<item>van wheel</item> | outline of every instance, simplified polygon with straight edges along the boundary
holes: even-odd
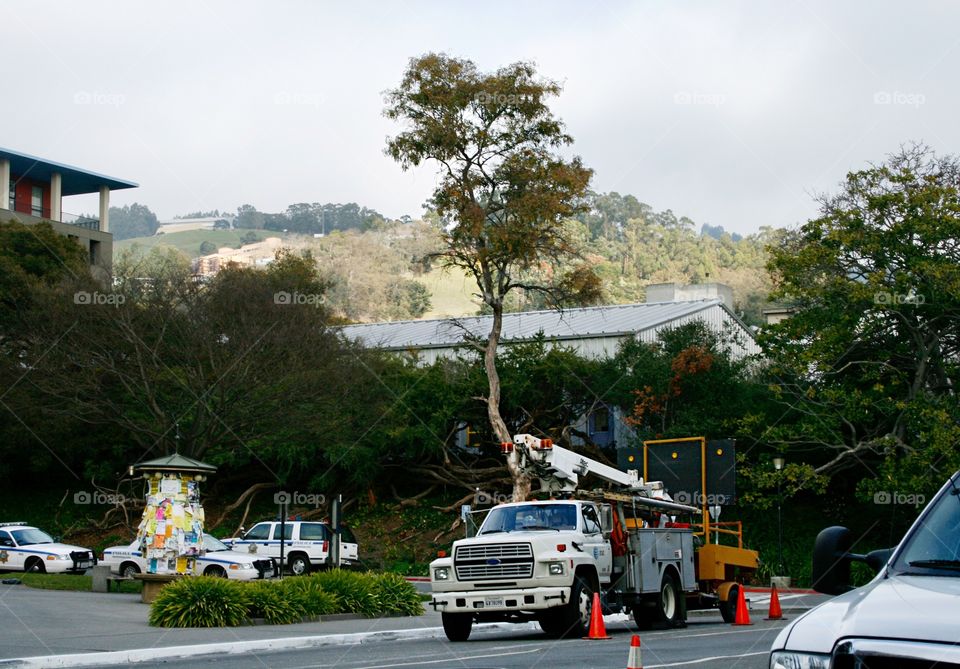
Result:
[[[718,606],[722,618],[725,623],[731,623],[735,622],[735,618],[737,602],[739,595],[739,585],[735,584],[730,587],[726,601],[721,601]]]
[[[299,576],[306,574],[310,571],[310,561],[304,554],[296,554],[291,556],[288,562],[288,566],[291,574]]]
[[[463,642],[468,640],[471,632],[473,622],[473,618],[472,614],[466,613],[442,613],[442,623],[444,631],[448,639],[453,642]]]

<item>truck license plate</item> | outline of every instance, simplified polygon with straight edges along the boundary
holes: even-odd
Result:
[[[504,606],[504,600],[501,598],[488,598],[484,600],[484,608],[495,608]]]
[[[84,569],[89,568],[93,566],[91,561],[81,561],[77,562],[77,568],[80,569]]]

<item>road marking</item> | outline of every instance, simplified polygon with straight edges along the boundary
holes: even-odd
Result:
[[[471,660],[513,656],[528,654],[539,652],[543,649],[541,647],[527,650],[498,653],[464,656],[455,655],[442,658],[437,660],[408,662],[388,664],[380,663],[372,665],[354,667],[351,669],[383,669],[388,667],[421,666],[431,664],[448,663],[446,664],[461,662]]]
[[[733,655],[716,656],[687,661],[673,663],[646,665],[646,669],[656,669],[668,667],[672,667],[685,666],[724,659],[739,659],[748,657],[768,654],[770,651],[755,652]]]

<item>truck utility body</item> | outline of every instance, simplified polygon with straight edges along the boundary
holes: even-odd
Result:
[[[541,489],[553,494],[572,496],[582,475],[594,474],[614,484],[618,490],[580,493],[577,498],[507,503],[492,508],[475,536],[454,542],[452,554],[431,562],[432,607],[441,612],[446,635],[455,642],[468,639],[473,622],[536,620],[550,636],[584,635],[594,593],[600,593],[605,613],[630,611],[641,630],[659,621],[671,627],[684,625],[688,601],[693,606],[715,606],[721,597],[704,589],[698,579],[697,545],[703,542],[688,524],[673,522],[670,516],[700,514],[700,509],[673,502],[660,483],[644,483],[635,472],[623,472],[529,435],[518,435],[502,448],[507,456],[516,458],[521,468],[540,479]]]

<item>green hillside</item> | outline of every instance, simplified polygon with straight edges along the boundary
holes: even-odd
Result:
[[[473,295],[477,290],[474,280],[466,275],[461,275],[455,270],[434,269],[428,273],[416,278],[427,287],[431,295],[431,309],[423,315],[423,318],[439,318],[453,316],[475,315],[479,309],[479,305]]]
[[[198,257],[200,245],[205,241],[209,241],[219,247],[227,246],[238,249],[241,245],[241,238],[252,233],[256,235],[259,241],[268,237],[284,237],[283,233],[278,233],[274,231],[254,230],[190,230],[181,232],[143,237],[137,237],[115,242],[114,247],[116,251],[126,250],[137,244],[144,252],[158,246],[169,246],[179,249],[191,257]]]

